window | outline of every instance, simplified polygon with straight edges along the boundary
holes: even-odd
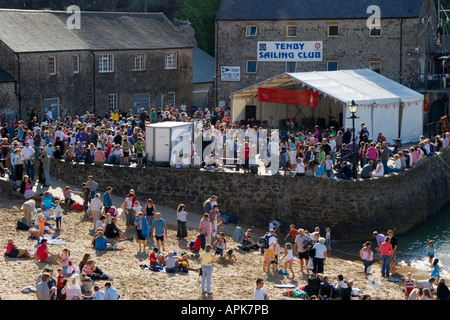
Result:
[[[339,26],[337,25],[328,25],[328,37],[338,37],[339,33]]]
[[[108,101],[109,110],[113,110],[117,109],[117,94],[109,94],[109,103]]]
[[[255,37],[257,34],[257,26],[246,26],[246,34],[245,32],[246,37]]]
[[[49,74],[52,75],[56,75],[56,57],[54,56],[50,56],[48,59],[48,66]]]
[[[135,54],[133,58],[133,59],[134,64],[133,71],[141,71],[145,70],[145,54]]]
[[[73,73],[74,73],[78,74],[79,72],[79,55],[75,55],[71,58],[73,58]]]
[[[374,27],[370,29],[369,30],[369,36],[372,37],[381,37],[381,27]]]
[[[175,107],[175,92],[168,92],[168,102],[167,100],[168,105],[172,106],[170,107]]]
[[[165,63],[165,69],[177,69],[177,53],[173,52],[168,52],[167,54],[166,52]]]
[[[295,60],[294,62],[288,62],[290,61],[286,62],[285,68],[285,72],[289,73],[293,73],[296,72],[296,64]]]
[[[297,37],[297,26],[295,25],[289,25],[291,26],[286,26],[286,36],[289,37]]]
[[[381,73],[381,61],[369,61],[369,69],[374,71],[378,73]]]
[[[246,63],[246,73],[253,73],[251,74],[257,73],[257,60],[247,60]]]
[[[338,69],[338,61],[328,61],[327,64],[327,71],[337,71]]]
[[[102,54],[100,55],[99,56],[99,72],[102,73],[110,72],[114,72],[113,54]]]

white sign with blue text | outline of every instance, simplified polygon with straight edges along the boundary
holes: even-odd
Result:
[[[268,62],[320,62],[323,58],[323,46],[322,41],[258,41],[258,49],[257,47],[258,55],[258,61],[261,62],[267,61]]]
[[[240,81],[240,66],[221,66],[221,81]]]

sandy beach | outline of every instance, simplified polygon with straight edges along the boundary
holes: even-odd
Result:
[[[238,244],[233,241],[232,237],[236,224],[224,224],[223,230],[226,234],[227,248],[234,249],[237,261],[219,260],[215,263],[212,280],[212,296],[204,296],[201,292],[201,278],[197,272],[191,271],[187,274],[173,274],[143,270],[140,265],[149,265],[149,252],[154,245],[153,241],[148,241],[146,251],[140,251],[132,229],[126,232],[129,237],[133,237],[133,241],[119,240],[112,240],[112,244],[125,249],[121,251],[100,252],[90,246],[93,234],[93,222],[83,219],[84,213],[70,211],[63,206],[62,230],[58,236],[68,244],[60,245],[49,245],[49,251],[61,254],[64,248],[70,248],[71,260],[76,267],[85,253],[90,253],[102,270],[115,275],[112,282],[123,300],[252,300],[256,279],[261,278],[265,280],[264,288],[272,300],[285,299],[284,293],[287,289],[276,288],[275,284],[293,284],[297,288],[307,284],[306,272],[301,275],[298,257],[294,262],[295,277],[283,275],[276,272],[263,272],[262,265],[263,257],[260,252],[245,252],[237,249]],[[334,283],[338,274],[342,274],[345,280],[352,280],[355,288],[361,289],[361,294],[369,294],[373,299],[390,300],[404,300],[402,289],[404,285],[403,280],[409,268],[405,267],[398,268],[400,282],[390,282],[380,276],[380,263],[375,263],[368,281],[364,278],[362,262],[332,251],[326,260],[324,274]],[[4,257],[0,262],[0,297],[4,300],[36,300],[35,293],[22,293],[21,289],[27,286],[35,286],[36,278],[47,264],[37,263],[32,260]],[[12,238],[19,248],[34,251],[37,247],[37,241],[30,238],[28,232],[16,230],[17,221],[24,216],[20,209],[24,201],[16,196],[8,197],[4,194],[0,199],[0,214],[3,220],[0,226],[1,244],[4,250],[8,238]],[[165,243],[165,252],[174,251],[179,254],[184,251],[190,240],[194,240],[197,233],[198,224],[201,218],[201,212],[192,212],[186,207],[187,215],[188,237],[184,240],[176,240],[176,208],[159,207],[156,202],[156,207],[169,226],[168,237]],[[53,180],[49,190],[55,196],[62,197],[62,189],[67,183]],[[117,195],[113,194],[113,204],[119,208],[126,195]],[[189,255],[190,267],[199,267],[201,261],[193,255]],[[426,279],[428,275],[412,269],[415,280]],[[254,229],[254,240],[266,230]],[[125,231],[125,223],[119,219],[118,226]],[[106,281],[96,281],[95,284],[103,288]],[[278,236],[280,243],[284,243],[285,233]],[[41,192],[45,190],[36,184],[35,189]],[[281,261],[279,268],[284,268],[284,261]],[[240,225],[244,231],[249,227]],[[55,271],[60,266],[52,265]],[[74,196],[75,200],[80,200],[79,196]],[[147,199],[137,199],[142,203]]]

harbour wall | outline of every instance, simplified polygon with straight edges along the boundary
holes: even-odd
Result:
[[[392,173],[380,178],[335,181],[319,178],[272,176],[233,172],[208,172],[201,170],[154,167],[141,168],[107,165],[72,163],[52,159],[51,172],[53,177],[80,187],[90,174],[99,184],[99,191],[102,195],[108,186],[113,187],[113,194],[125,196],[132,188],[144,207],[147,198],[152,198],[155,204],[171,207],[175,209],[181,203],[186,204],[186,211],[203,212],[203,202],[212,195],[218,195],[219,210],[226,215],[237,217],[237,224],[266,228],[271,217],[281,222],[282,233],[288,232],[289,224],[312,231],[317,225],[323,230],[330,226],[334,240],[357,241],[370,239],[374,230],[382,232],[392,229],[396,235],[402,235],[418,225],[434,214],[450,201],[450,148],[445,148],[442,152],[419,163],[413,168],[401,173]]]

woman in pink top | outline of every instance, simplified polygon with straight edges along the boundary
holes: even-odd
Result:
[[[385,242],[380,245],[381,258],[381,262],[382,266],[381,268],[382,276],[385,277],[389,278],[390,264],[390,254],[393,250],[392,246],[390,242],[391,238],[388,236],[385,237]]]
[[[375,164],[378,157],[378,153],[376,147],[375,148],[375,143],[370,143],[369,148],[367,148],[366,159],[366,164],[369,160],[373,160],[374,165]]]
[[[105,161],[105,155],[104,150],[103,152],[101,148],[100,145],[94,153],[94,163],[104,163]]]

